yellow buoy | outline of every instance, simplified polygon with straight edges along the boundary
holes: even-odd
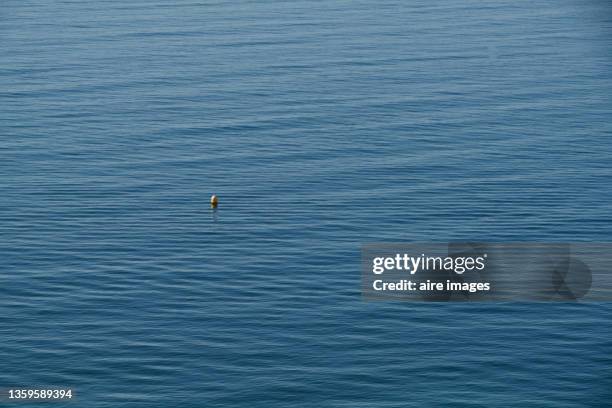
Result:
[[[218,197],[216,195],[212,195],[210,201],[211,206],[212,208],[216,208],[218,205]]]

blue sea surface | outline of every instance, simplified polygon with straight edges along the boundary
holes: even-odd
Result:
[[[77,400],[52,406],[107,407],[599,407],[612,405],[612,304],[455,303],[365,302],[360,295],[360,248],[363,243],[462,240],[571,242],[612,241],[612,4],[596,0],[475,1],[286,1],[108,0],[92,1],[2,0],[0,10],[0,388],[72,387]],[[218,210],[211,210],[208,201],[213,192],[221,198]],[[4,401],[5,406],[41,406],[45,403]]]

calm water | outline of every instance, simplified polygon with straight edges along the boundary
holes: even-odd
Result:
[[[54,1],[2,0],[0,16],[0,387],[73,386],[79,400],[64,406],[101,407],[287,407],[525,406],[574,407],[606,405],[612,388],[612,304],[451,304],[365,303],[360,298],[359,246],[364,242],[473,240],[612,241],[612,6],[604,1],[313,1]],[[213,192],[221,197],[220,209],[213,213],[206,202]]]

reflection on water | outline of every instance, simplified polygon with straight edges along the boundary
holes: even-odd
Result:
[[[73,385],[80,407],[250,406],[486,406],[543,405],[561,407],[601,406],[609,398],[611,334],[609,305],[459,304],[366,303],[360,299],[360,245],[367,242],[534,241],[556,242],[609,241],[612,192],[610,185],[611,31],[608,4],[596,1],[472,2],[285,2],[102,1],[92,2],[3,1],[0,22],[2,45],[0,132],[0,289],[0,386]],[[222,207],[207,214],[211,190],[223,197]]]

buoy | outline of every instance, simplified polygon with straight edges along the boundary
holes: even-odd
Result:
[[[212,208],[216,208],[218,205],[218,197],[216,195],[212,195],[210,201],[211,206]]]

